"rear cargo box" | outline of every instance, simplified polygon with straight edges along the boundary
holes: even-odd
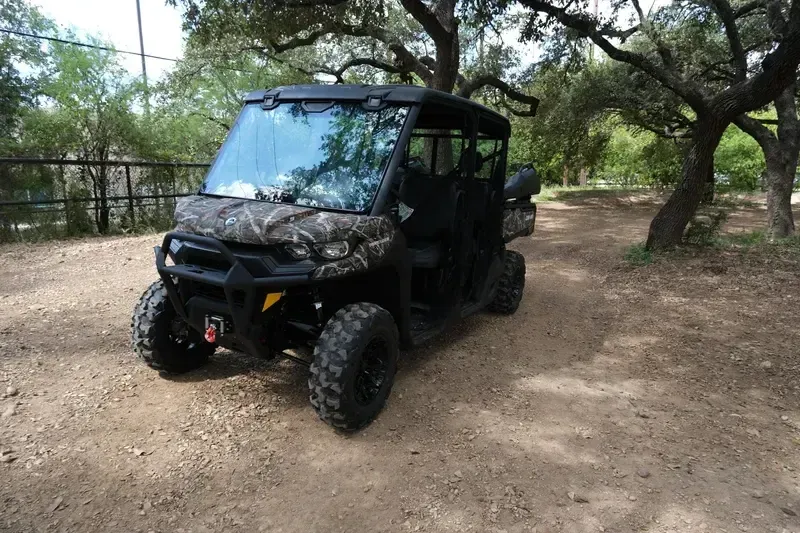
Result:
[[[506,243],[516,238],[521,237],[528,236],[533,233],[536,216],[536,204],[532,203],[529,198],[524,200],[515,200],[507,202],[504,206],[503,221],[503,238]]]

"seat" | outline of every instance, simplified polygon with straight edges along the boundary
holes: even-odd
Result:
[[[441,242],[425,241],[419,241],[414,243],[413,247],[409,246],[409,252],[411,256],[412,267],[423,268],[436,268],[440,263],[442,255],[442,246]]]
[[[399,189],[399,199],[414,211],[399,225],[406,237],[413,267],[424,268],[435,268],[439,265],[443,255],[443,241],[452,230],[452,223],[457,193],[454,179],[434,176],[411,169],[405,169]]]

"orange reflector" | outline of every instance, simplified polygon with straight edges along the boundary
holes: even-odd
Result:
[[[265,311],[281,299],[282,293],[268,293],[265,299],[262,311],[263,312]]]

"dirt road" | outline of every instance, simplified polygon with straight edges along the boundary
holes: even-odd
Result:
[[[797,263],[779,258],[702,254],[633,269],[620,260],[625,246],[642,238],[655,206],[647,204],[544,203],[535,236],[516,245],[528,261],[525,297],[515,317],[477,315],[442,339],[404,356],[389,406],[368,429],[346,438],[316,419],[308,404],[304,370],[285,362],[271,363],[219,353],[203,371],[167,380],[135,361],[128,345],[132,305],[154,277],[152,248],[159,236],[105,238],[0,248],[0,397],[0,493],[0,531],[313,532],[459,532],[800,531],[800,390],[799,373],[800,278]],[[760,213],[744,212],[731,218],[737,228],[759,221]]]

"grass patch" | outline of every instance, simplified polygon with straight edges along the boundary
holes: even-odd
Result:
[[[800,234],[781,239],[776,239],[770,240],[764,231],[758,230],[759,231],[744,232],[720,235],[716,238],[715,247],[722,249],[735,249],[747,252],[752,252],[768,253],[786,256],[800,256]]]
[[[715,198],[713,204],[714,207],[729,208],[754,208],[758,206],[758,203],[734,193],[727,193],[723,194],[718,194]]]
[[[654,261],[653,253],[645,247],[645,243],[640,243],[629,246],[624,255],[624,260],[633,266],[645,266],[650,264]]]
[[[541,192],[535,197],[537,202],[559,201],[597,197],[597,198],[613,196],[617,196],[622,192],[640,192],[644,189],[635,189],[620,187],[599,187],[591,185],[581,186],[576,186],[550,185],[542,188]]]
[[[758,230],[760,231],[743,232],[728,234],[724,234],[717,237],[716,244],[724,248],[730,247],[749,248],[766,243],[767,241],[765,232]]]

